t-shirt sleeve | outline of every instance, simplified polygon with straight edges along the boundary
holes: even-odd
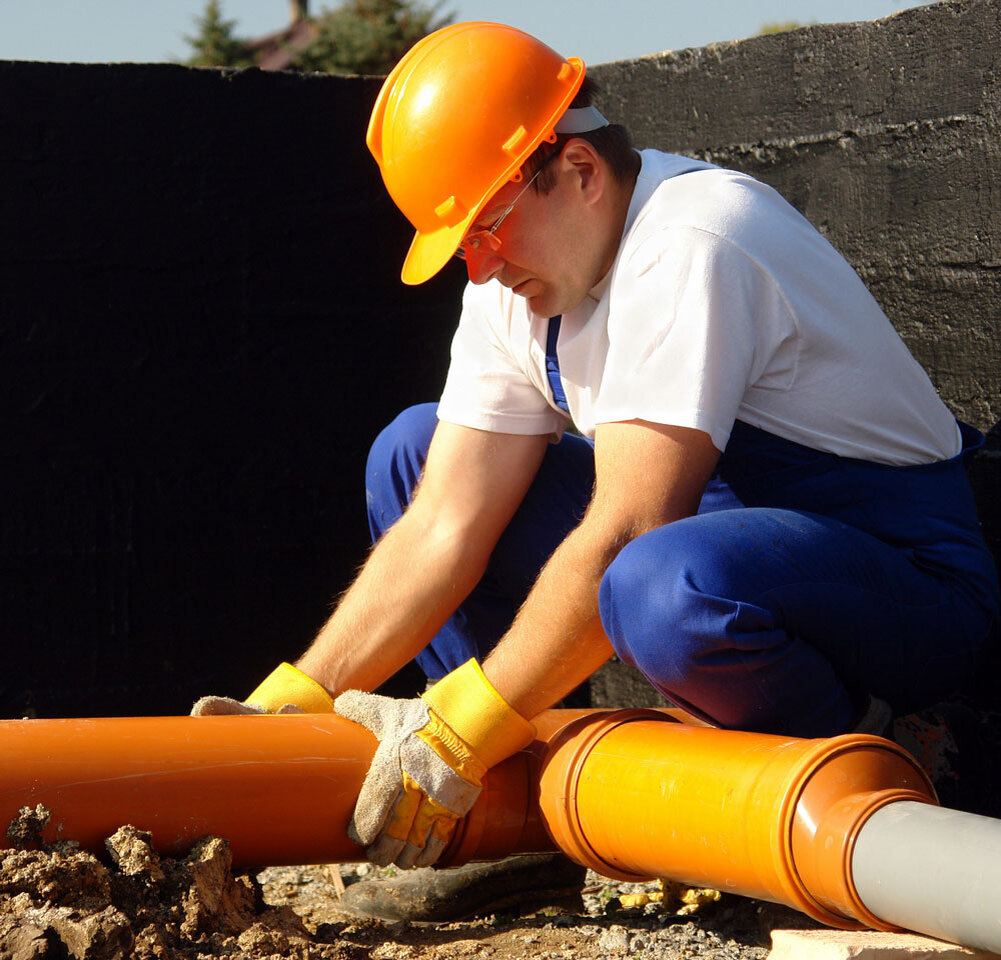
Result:
[[[794,333],[794,321],[772,278],[752,258],[726,240],[698,228],[676,226],[637,246],[613,282],[615,294],[609,317],[609,353],[595,410],[597,423],[638,419],[699,429],[708,433],[717,449],[724,450],[747,387],[758,380],[780,344]]]
[[[528,352],[527,319],[515,315],[509,298],[504,298],[498,283],[477,287],[470,284],[464,293],[462,314],[452,342],[449,370],[438,408],[438,416],[441,420],[488,431],[527,435],[552,434],[556,440],[561,436],[568,420],[551,407],[515,354],[519,341]],[[512,323],[524,326],[521,336],[513,336]]]

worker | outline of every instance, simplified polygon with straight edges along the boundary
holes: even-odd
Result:
[[[983,437],[953,417],[856,273],[817,230],[769,186],[707,162],[633,147],[626,131],[600,114],[584,66],[511,26],[460,22],[420,40],[385,80],[366,137],[390,195],[417,231],[401,271],[404,284],[423,283],[459,256],[470,277],[440,401],[406,410],[375,440],[367,464],[367,495],[374,550],[331,617],[296,665],[282,664],[245,703],[213,696],[198,702],[194,713],[331,709],[366,726],[380,740],[350,828],[376,864],[433,865],[479,793],[486,770],[533,740],[532,718],[574,690],[614,654],[640,671],[658,692],[698,717],[722,727],[812,738],[886,725],[879,704],[901,713],[935,701],[961,687],[979,662],[999,609],[996,570],[982,540],[962,456]],[[434,684],[418,698],[399,700],[370,693],[414,657]]]

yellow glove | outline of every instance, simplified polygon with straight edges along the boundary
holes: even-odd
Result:
[[[242,702],[230,697],[209,696],[201,698],[193,705],[191,716],[250,714],[325,713],[333,712],[333,701],[325,688],[307,675],[288,663],[283,662]]]
[[[534,740],[535,727],[512,709],[488,681],[476,661],[472,659],[439,681],[430,692],[415,700],[398,700],[359,691],[346,691],[335,700],[334,709],[339,714],[368,728],[380,741],[355,807],[348,833],[354,841],[366,846],[369,859],[382,866],[392,862],[403,868],[426,866],[437,860],[451,836],[457,821],[470,810],[481,790],[485,771]]]

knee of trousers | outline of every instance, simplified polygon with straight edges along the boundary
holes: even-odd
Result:
[[[370,449],[366,464],[366,488],[369,510],[380,513],[389,508],[392,513],[409,502],[424,465],[431,439],[438,422],[436,414],[437,404],[433,402],[415,405],[403,410],[377,436]]]
[[[418,463],[418,470],[423,467],[432,436],[438,421],[436,414],[437,404],[432,402],[415,405],[404,409],[378,434],[370,449],[366,466],[366,477],[385,477]]]
[[[733,636],[734,618],[743,606],[734,598],[740,594],[739,584],[733,583],[732,567],[718,555],[700,527],[699,517],[690,517],[651,531],[627,543],[609,566],[600,585],[599,602],[601,621],[619,659],[638,668],[661,689],[681,689],[711,656],[740,645]]]

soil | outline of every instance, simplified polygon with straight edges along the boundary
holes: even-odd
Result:
[[[38,841],[49,814],[42,806],[24,809],[6,831],[11,848],[0,851],[0,959],[71,958],[78,960],[198,960],[202,958],[328,960],[441,960],[474,957],[492,960],[632,957],[677,960],[762,960],[768,951],[771,928],[815,926],[806,917],[786,908],[737,897],[690,893],[674,886],[663,892],[658,884],[623,884],[589,872],[579,909],[548,907],[528,916],[500,915],[453,923],[354,921],[337,911],[343,886],[380,876],[369,864],[271,868],[256,874],[234,874],[227,840],[209,837],[198,841],[183,859],[159,858],[147,833],[127,824],[106,839],[106,855],[100,858],[68,840],[45,846]]]

